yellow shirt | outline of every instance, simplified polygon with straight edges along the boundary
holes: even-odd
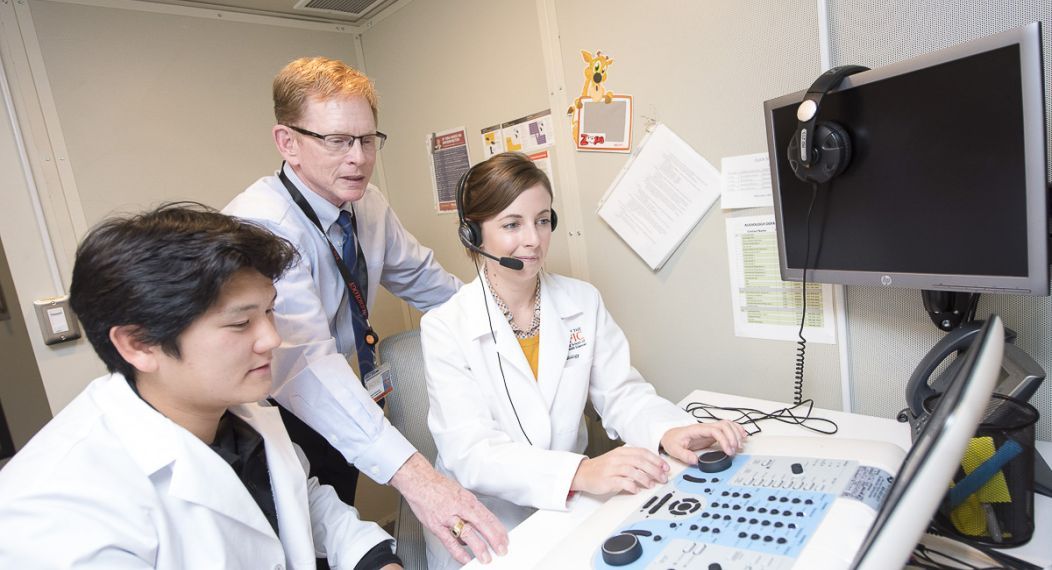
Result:
[[[539,333],[532,337],[524,339],[517,339],[518,342],[524,353],[536,380],[538,375],[539,341],[540,336]]]

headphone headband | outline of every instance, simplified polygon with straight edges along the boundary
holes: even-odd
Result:
[[[831,68],[817,78],[808,90],[797,110],[798,128],[795,135],[798,139],[800,148],[798,160],[806,168],[811,168],[815,153],[811,151],[815,145],[815,127],[821,101],[826,94],[840,84],[844,78],[853,74],[869,70],[867,67],[855,65],[846,65]]]

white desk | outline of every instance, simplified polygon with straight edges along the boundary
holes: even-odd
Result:
[[[580,525],[609,498],[578,494],[570,502],[569,511],[539,511],[510,532],[509,555],[497,557],[487,566],[472,561],[464,570],[537,569],[555,546]],[[765,434],[786,436],[835,437],[887,441],[908,450],[911,444],[908,425],[889,419],[816,408],[812,415],[829,419],[837,423],[840,429],[835,436],[822,435],[797,426],[774,421],[761,422],[763,433],[752,437],[761,437]],[[1052,499],[1041,495],[1035,495],[1036,529],[1033,540],[1023,547],[1004,550],[1009,554],[1052,569],[1052,543],[1043,537],[1052,527]],[[712,405],[755,408],[765,411],[772,411],[785,407],[783,403],[699,390],[692,393],[680,402],[681,406],[693,402],[703,402]],[[1052,459],[1052,443],[1038,442],[1038,449],[1045,458]],[[673,477],[686,467],[670,459]]]

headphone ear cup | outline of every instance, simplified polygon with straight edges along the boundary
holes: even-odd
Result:
[[[469,247],[480,248],[482,244],[481,230],[477,223],[473,221],[463,220],[459,226],[458,231],[458,235],[461,242],[465,247]]]
[[[821,151],[828,159],[825,169],[830,172],[829,179],[838,176],[846,170],[852,158],[852,150],[851,138],[846,129],[837,123],[829,121],[823,121],[818,126],[816,132]]]
[[[804,166],[800,159],[799,130],[795,132],[787,150],[790,167],[801,181],[821,184],[829,181],[843,172],[851,162],[852,148],[849,134],[843,127],[836,123],[827,121],[821,121],[816,124],[813,138],[815,145],[811,150],[813,157],[810,167]]]
[[[553,231],[557,228],[558,218],[556,211],[553,208],[550,212],[550,222],[551,230]]]

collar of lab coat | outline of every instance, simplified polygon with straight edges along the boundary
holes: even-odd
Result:
[[[526,384],[539,390],[548,410],[550,410],[563,372],[568,350],[570,331],[570,322],[581,313],[580,303],[576,303],[567,290],[555,279],[543,271],[541,277],[541,314],[538,376],[536,382],[522,349],[503,314],[496,305],[490,292],[490,285],[484,276],[469,285],[474,292],[468,291],[471,299],[483,294],[474,289],[482,288],[485,293],[487,307],[473,312],[473,321],[471,329],[473,337],[483,342],[491,338],[491,328],[484,309],[488,308],[496,335],[496,349],[505,363],[510,363],[522,378],[527,380]],[[514,390],[510,385],[514,381],[508,376],[509,390]]]
[[[208,508],[262,533],[274,536],[274,531],[244,486],[229,465],[203,442],[191,433],[155,410],[135,394],[122,375],[113,374],[106,378],[96,399],[115,435],[146,476],[150,477],[170,466],[171,476],[167,492],[174,497]],[[278,411],[250,404],[231,407],[231,411],[263,435],[282,536],[310,528],[309,514],[304,512],[306,508],[306,486],[302,470],[291,444],[283,445],[271,435],[279,432],[287,440]],[[290,503],[286,489],[303,495],[302,509]],[[284,540],[285,545],[302,542]],[[307,544],[312,544],[308,535]]]

